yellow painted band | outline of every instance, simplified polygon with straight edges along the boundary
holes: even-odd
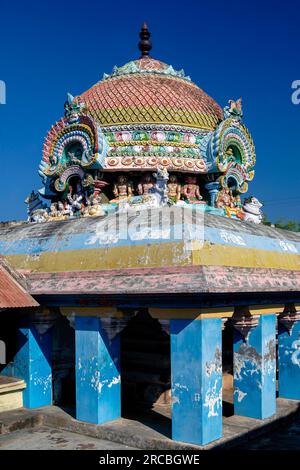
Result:
[[[28,269],[40,272],[53,272],[120,269],[150,267],[183,266],[194,265],[243,267],[248,268],[268,268],[292,270],[296,271],[300,270],[300,256],[296,254],[284,253],[256,249],[206,243],[201,247],[198,242],[193,241],[190,246],[182,241],[147,245],[133,245],[104,248],[87,249],[52,252],[45,252],[38,255],[23,254],[9,255],[5,257],[15,269]]]
[[[57,272],[74,271],[97,270],[105,270],[131,268],[171,266],[184,266],[192,264],[191,252],[185,252],[183,242],[175,243],[154,244],[150,246],[143,245],[93,249],[72,250],[57,252],[49,252],[41,253],[39,256],[26,254],[10,255],[5,257],[15,269],[28,269],[40,272]]]
[[[115,307],[60,307],[60,311],[63,316],[66,316],[74,314],[78,316],[94,316],[106,318],[108,317],[117,318],[123,318],[128,315],[126,315]]]
[[[234,306],[230,307],[224,307],[189,309],[157,308],[149,308],[149,313],[153,318],[162,319],[192,319],[199,320],[207,318],[229,318],[233,316],[234,310]],[[249,312],[253,315],[265,315],[279,313],[283,312],[284,305],[263,305],[259,306],[249,306]]]
[[[192,241],[192,255],[193,265],[201,265],[214,266],[218,265],[225,266],[231,266],[251,268],[268,268],[294,270],[300,270],[300,256],[296,254],[276,252],[265,250],[224,245],[205,243],[203,247],[198,241]]]

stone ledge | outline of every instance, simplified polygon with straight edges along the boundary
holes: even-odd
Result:
[[[0,376],[0,412],[3,412],[20,408],[23,406],[23,391],[26,387],[25,381],[21,379],[10,377],[4,376]]]

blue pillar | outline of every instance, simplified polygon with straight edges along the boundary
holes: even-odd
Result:
[[[205,185],[205,189],[208,191],[209,197],[209,205],[213,207],[215,207],[215,205],[218,193],[220,189],[220,183],[218,182],[210,182]]]
[[[209,318],[200,320],[171,320],[170,324],[171,346],[171,369],[172,391],[172,439],[199,445],[204,445],[222,437],[222,324],[221,319]]]
[[[234,412],[238,415],[259,419],[264,419],[276,414],[276,316],[272,314],[259,317],[258,324],[252,328],[246,338],[238,331],[234,329]]]
[[[101,319],[97,317],[76,316],[75,322],[76,360],[76,416],[78,420],[99,424],[112,420],[117,419],[121,416],[121,398],[120,361],[120,335],[117,335],[110,341],[101,323]]]
[[[22,379],[26,382],[26,387],[23,393],[23,402],[25,407],[30,408],[35,408],[43,406],[47,406],[52,404],[52,332],[50,328],[41,335],[38,330],[30,320],[21,326],[18,330],[17,337],[17,351],[15,356],[13,362],[9,364],[2,370],[1,374],[12,376]]]
[[[287,330],[286,326],[279,321],[278,330],[278,344],[279,378],[279,397],[289,399],[300,400],[300,320],[300,312],[294,322],[289,324]]]

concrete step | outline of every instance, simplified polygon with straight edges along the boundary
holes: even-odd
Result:
[[[23,407],[23,391],[26,387],[25,381],[17,378],[4,376],[0,376],[0,413],[3,412],[21,408]]]

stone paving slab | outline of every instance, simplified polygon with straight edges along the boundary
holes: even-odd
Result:
[[[134,450],[134,448],[124,445],[95,438],[84,436],[74,433],[51,428],[44,426],[32,429],[24,429],[8,434],[0,436],[0,450]]]
[[[90,424],[76,420],[70,414],[55,406],[44,407],[36,410],[29,410],[23,409],[12,412],[0,413],[0,434],[7,434],[18,429],[31,428],[46,426],[56,430],[73,433],[134,448],[149,450],[196,450],[204,449],[206,450],[231,449],[249,445],[249,442],[286,425],[297,419],[300,420],[299,401],[277,399],[277,415],[264,421],[234,415],[223,419],[223,437],[216,441],[204,447],[192,445],[171,440],[171,426],[170,411],[165,406],[162,411],[158,410],[152,410],[137,419],[129,419],[123,418],[101,425]]]

